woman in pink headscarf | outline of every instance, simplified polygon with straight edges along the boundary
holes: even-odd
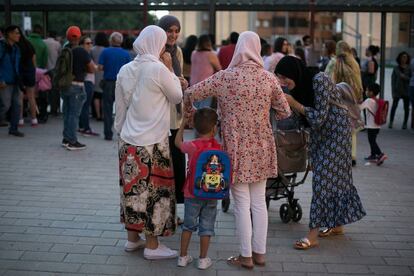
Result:
[[[231,157],[233,172],[232,194],[234,199],[234,211],[240,246],[240,255],[228,258],[228,264],[241,266],[248,269],[252,269],[254,264],[264,266],[265,262],[268,217],[265,201],[266,178],[274,177],[278,174],[277,165],[276,147],[270,123],[270,108],[276,109],[276,119],[284,119],[290,115],[290,109],[279,84],[274,74],[264,70],[263,61],[260,55],[261,46],[259,37],[256,33],[248,31],[241,34],[237,43],[232,61],[227,69],[218,72],[209,78],[191,87],[185,91],[185,113],[188,118],[193,111],[192,103],[210,97],[216,97],[221,118],[222,140],[223,147]]]

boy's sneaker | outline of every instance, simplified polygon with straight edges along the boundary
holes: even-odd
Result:
[[[204,258],[200,258],[198,261],[198,269],[204,270],[208,268],[212,265],[212,262],[210,258],[208,257]]]
[[[64,138],[62,140],[61,146],[62,144],[62,147],[66,148],[70,143],[69,140],[68,140]]]
[[[189,255],[187,255],[182,257],[180,256],[178,257],[177,264],[178,267],[185,267],[193,261],[193,257]]]
[[[378,166],[382,165],[384,161],[388,158],[386,154],[382,153],[383,154],[379,155],[377,162],[377,166]]]
[[[141,249],[145,247],[146,241],[141,239],[140,239],[136,242],[126,241],[124,248],[124,249],[126,252],[130,252],[134,251],[138,249]]]
[[[175,258],[178,256],[178,252],[175,250],[173,250],[160,243],[159,244],[157,249],[151,249],[145,248],[144,251],[144,258],[148,260],[153,260],[166,259]]]
[[[19,127],[23,127],[24,125],[24,119],[19,119],[18,125]]]
[[[69,143],[66,147],[67,149],[71,151],[82,150],[86,149],[86,145],[82,144],[77,141],[74,143]]]
[[[371,155],[369,156],[364,158],[364,160],[371,162],[377,162],[378,159],[377,156]]]

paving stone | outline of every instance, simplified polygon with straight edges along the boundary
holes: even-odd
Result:
[[[8,260],[17,260],[23,255],[24,251],[6,250],[0,250],[0,261],[1,259]]]
[[[407,266],[369,266],[370,271],[373,273],[383,275],[413,275],[413,271]]]
[[[56,244],[49,250],[52,252],[74,253],[90,253],[93,247],[94,246],[88,245],[78,245],[60,244]]]
[[[66,255],[66,253],[60,253],[52,252],[54,253],[44,252],[36,252],[26,251],[21,258],[21,260],[34,261],[46,261],[59,262],[63,260]]]
[[[80,269],[79,272],[84,273],[89,273],[111,275],[122,275],[126,269],[126,267],[124,266],[109,265],[105,265],[99,264],[100,265],[92,264],[83,264]]]
[[[283,271],[288,272],[327,272],[327,271],[326,267],[322,264],[302,263],[290,263],[287,262],[283,263]]]
[[[368,268],[368,266],[353,264],[326,264],[326,267],[329,273],[335,273],[354,274],[369,273],[370,271]]]
[[[64,262],[71,263],[79,263],[98,264],[105,264],[108,258],[108,256],[101,255],[81,254],[75,254],[69,253],[71,254],[67,254],[64,260]]]

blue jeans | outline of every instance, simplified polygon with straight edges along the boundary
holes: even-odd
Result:
[[[217,212],[217,200],[203,200],[195,198],[185,198],[184,203],[184,222],[182,228],[184,231],[195,232],[199,228],[198,236],[215,236],[214,228]]]
[[[84,84],[86,96],[86,100],[84,104],[83,105],[79,120],[79,128],[85,130],[90,130],[89,117],[90,113],[90,109],[94,91],[93,92],[94,87],[93,83],[89,81],[85,81]]]
[[[17,85],[7,85],[7,87],[0,89],[0,122],[5,121],[7,112],[10,108],[10,124],[9,131],[17,131],[20,114],[19,93]]]
[[[83,87],[74,85],[72,85],[69,89],[61,91],[61,95],[63,102],[63,108],[62,106],[64,128],[63,129],[63,138],[72,143],[76,143],[77,139],[76,133],[79,122],[79,118],[84,103],[86,99],[86,94]]]
[[[103,91],[103,96],[102,100],[103,104],[104,135],[106,139],[112,139],[113,135],[112,129],[113,121],[113,106],[115,99],[115,88],[116,82],[114,81],[105,80],[104,82]]]

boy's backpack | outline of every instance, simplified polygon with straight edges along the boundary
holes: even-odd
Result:
[[[375,113],[375,114],[370,111],[370,113],[374,116],[374,120],[375,124],[380,125],[382,125],[386,123],[388,114],[389,105],[389,101],[384,100],[380,98],[374,98],[377,104],[377,109]]]
[[[330,101],[331,103],[336,105],[347,110],[351,123],[352,129],[356,129],[360,128],[364,126],[364,123],[360,115],[361,111],[358,105],[358,101],[354,93],[352,88],[349,84],[345,82],[341,82],[336,85],[340,94],[343,103],[339,103],[335,101],[331,100]]]
[[[53,86],[59,89],[67,89],[70,87],[73,80],[72,67],[73,69],[73,55],[72,51],[68,46],[67,48],[63,48],[61,53],[57,59],[53,75]]]
[[[193,155],[188,167],[189,189],[190,193],[194,195],[196,198],[203,199],[221,199],[228,198],[232,177],[231,164],[229,155],[225,152],[221,150],[220,144],[214,139],[208,140],[196,140],[192,142],[199,148]]]

